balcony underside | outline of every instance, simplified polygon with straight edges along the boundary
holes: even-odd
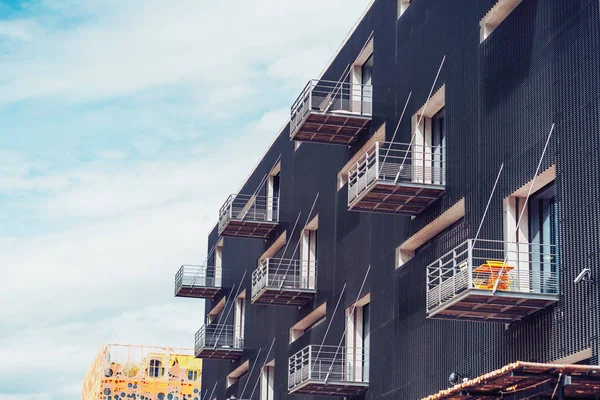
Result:
[[[213,287],[204,287],[184,285],[178,288],[177,292],[175,293],[175,297],[199,298],[200,299],[212,299],[216,297],[220,292],[221,288]]]
[[[269,221],[246,221],[231,219],[225,225],[219,234],[221,236],[249,238],[255,238],[266,239],[277,229],[278,223]]]
[[[371,117],[363,115],[350,113],[337,113],[333,112],[325,113],[313,110],[308,112],[291,138],[296,141],[318,143],[342,145],[346,146],[355,142],[360,134],[368,131],[371,121]]]
[[[311,379],[296,386],[289,390],[289,394],[322,396],[355,396],[360,394],[368,389],[368,383],[358,382],[336,382],[320,380],[315,380]]]
[[[243,349],[236,348],[220,347],[215,348],[209,347],[204,347],[195,352],[195,358],[223,360],[224,359],[234,360],[239,358],[243,354]]]
[[[493,296],[491,290],[468,289],[430,311],[427,318],[461,320],[508,323],[519,320],[528,315],[543,309],[558,301],[558,295],[497,291]]]
[[[270,304],[275,305],[298,306],[303,306],[312,300],[315,295],[315,289],[310,289],[280,288],[282,289],[269,287],[263,289],[252,298],[252,304]]]
[[[393,182],[386,183],[379,181],[371,184],[363,193],[350,203],[349,209],[353,211],[385,213],[401,215],[414,216],[419,214],[442,195],[445,190],[445,186],[434,184],[406,183],[401,183],[393,184]]]

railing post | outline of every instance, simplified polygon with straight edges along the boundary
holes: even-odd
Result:
[[[265,288],[268,288],[270,284],[269,274],[270,264],[270,259],[266,259],[265,262],[264,266],[265,272]]]
[[[452,269],[453,273],[452,277],[453,281],[453,295],[455,295],[457,291],[456,283],[457,277],[457,270],[456,257],[457,257],[456,253],[456,249],[455,247],[452,251]]]
[[[439,262],[438,269],[439,273],[438,294],[438,305],[441,305],[442,303],[442,258],[441,258],[437,261]]]
[[[308,379],[310,380],[312,376],[312,371],[313,367],[312,362],[312,347],[310,344],[308,347],[308,368],[309,366],[308,373]]]
[[[468,247],[467,253],[468,255],[467,265],[468,271],[468,287],[470,290],[473,286],[473,279],[472,274],[473,270],[472,266],[473,248],[473,243],[471,239],[468,239],[467,243]]]
[[[312,106],[313,100],[312,101],[313,93],[313,88],[314,82],[315,81],[311,80],[308,89],[308,110],[312,110]]]
[[[376,173],[375,180],[378,181],[379,179],[379,170],[380,172],[379,165],[379,142],[376,142],[375,145],[375,169]]]

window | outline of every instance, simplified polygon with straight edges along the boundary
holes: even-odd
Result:
[[[352,104],[351,111],[362,114],[368,115],[372,115],[372,102],[373,96],[372,89],[373,67],[373,38],[365,46],[353,64],[351,72],[351,85],[349,94],[352,100]]]
[[[323,322],[325,321],[326,317],[326,303],[322,303],[319,307],[315,309],[290,328],[290,343],[298,339],[304,335],[304,334]]]
[[[300,282],[300,287],[304,289],[314,289],[315,287],[317,260],[317,241],[318,219],[318,214],[314,219],[309,222],[301,233],[300,252]]]
[[[346,309],[346,322],[347,326],[346,345],[346,357],[349,367],[349,380],[359,381],[363,381],[367,382],[369,378],[370,328],[370,293]]]
[[[436,184],[445,184],[445,178],[442,172],[445,165],[446,129],[445,118],[445,85],[443,85],[413,117],[412,122],[413,126],[414,138],[411,157],[413,169],[412,179],[414,182]]]
[[[525,207],[526,197],[533,183],[533,179],[504,200],[505,211],[504,226],[505,230],[504,234],[506,255],[507,260],[513,262],[521,284],[528,285],[536,292],[543,292],[549,287],[554,288],[554,285],[545,285],[543,281],[550,276],[556,274],[559,262],[557,257],[560,244],[559,213],[559,205],[556,197],[554,180],[555,176],[555,167],[553,166],[541,174],[535,179],[535,187],[531,188],[531,195]],[[521,221],[517,229],[517,223],[522,213]]]
[[[262,371],[261,378],[260,396],[260,400],[274,400],[274,369],[275,363],[273,359],[270,362],[266,364]]]
[[[164,375],[165,370],[163,366],[162,365],[162,361],[155,359],[151,359],[149,364],[149,368],[148,375],[151,377],[160,377]]]
[[[234,346],[237,348],[243,348],[244,339],[245,319],[245,304],[246,300],[245,291],[237,297],[235,303],[234,326]]]
[[[223,239],[221,238],[215,248],[214,261],[214,275],[213,282],[208,282],[209,284],[211,283],[216,287],[221,287],[222,281],[222,266],[223,244]]]
[[[404,13],[407,10],[411,3],[411,0],[397,0],[397,18],[399,19]]]
[[[280,174],[281,164],[279,161],[273,168],[269,174],[267,181],[267,220],[271,221],[278,220],[279,203],[280,193]]]
[[[498,0],[494,6],[487,12],[480,22],[480,42],[485,41],[490,34],[505,20],[508,16],[523,0]]]
[[[465,214],[465,203],[464,198],[458,202],[444,212],[431,222],[411,236],[396,249],[396,268],[400,267],[413,258],[416,253],[424,249],[437,238],[446,233],[463,221]]]
[[[187,372],[187,376],[188,380],[193,381],[197,381],[199,376],[199,371],[197,370],[188,370]]]
[[[249,367],[249,361],[246,361],[230,373],[227,377],[227,387],[231,386],[237,382],[244,376],[248,373]]]

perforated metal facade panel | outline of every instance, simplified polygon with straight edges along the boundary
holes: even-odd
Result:
[[[446,84],[447,164],[447,190],[441,198],[416,218],[352,212],[347,211],[347,187],[336,190],[336,174],[369,137],[363,137],[351,148],[304,143],[296,152],[285,128],[241,191],[250,195],[281,156],[281,190],[279,235],[286,229],[290,243],[286,256],[290,258],[300,233],[291,231],[299,212],[302,226],[318,192],[319,196],[313,214],[319,214],[317,295],[314,301],[303,308],[247,304],[244,355],[237,362],[206,360],[203,375],[203,390],[207,390],[206,399],[223,399],[230,394],[249,398],[273,338],[277,338],[269,359],[275,358],[275,400],[287,397],[287,358],[307,344],[320,344],[330,320],[334,321],[324,344],[338,345],[344,329],[343,308],[354,302],[368,265],[372,268],[363,293],[371,293],[371,349],[370,384],[365,399],[416,399],[447,387],[448,374],[455,371],[472,378],[516,360],[549,362],[591,347],[594,361],[598,363],[599,285],[575,284],[573,280],[584,267],[591,268],[593,276],[600,278],[600,11],[598,0],[524,0],[481,45],[478,22],[493,5],[495,0],[414,0],[400,19],[396,20],[396,0],[377,0],[322,78],[336,81],[348,64],[353,61],[373,30],[375,41],[373,76],[374,100],[371,134],[385,122],[387,140],[391,139],[408,94],[413,91],[406,115],[413,115],[425,102],[443,55],[447,56],[437,87]],[[503,199],[532,178],[552,122],[557,125],[541,170],[557,165],[556,190],[560,201],[561,233],[560,301],[554,306],[507,326],[489,323],[426,319],[426,266],[476,232],[500,164],[506,164],[480,237],[491,239],[503,238]],[[234,296],[244,272],[248,271],[242,283],[249,297],[251,274],[269,242],[255,239],[224,238],[223,268],[227,270],[223,293]],[[402,266],[395,270],[395,249],[406,239],[464,196],[466,219]],[[290,345],[289,328],[316,306],[327,301],[327,320]],[[255,369],[226,391],[226,375],[247,358]],[[409,142],[411,133],[410,117],[402,120],[396,141]],[[343,285],[347,284],[340,308],[334,316],[333,311]],[[216,229],[209,237],[209,249],[217,242]],[[252,399],[258,399],[258,387]]]

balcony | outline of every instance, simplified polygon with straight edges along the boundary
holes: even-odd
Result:
[[[216,268],[211,266],[203,266],[183,265],[175,275],[175,297],[182,297],[208,299],[212,299],[217,296],[221,289],[221,275],[220,271],[216,271]]]
[[[316,291],[316,261],[304,261],[288,259],[272,259],[264,259],[252,275],[252,303],[295,306],[303,306],[314,298]]]
[[[369,359],[367,350],[343,347],[331,346],[309,345],[289,358],[288,380],[289,394],[296,394],[320,396],[354,396],[366,391],[369,385]]]
[[[248,238],[255,238],[266,239],[275,231],[278,225],[279,213],[279,199],[276,197],[270,197],[250,195],[232,194],[221,208],[219,212],[219,222],[218,231],[220,236],[226,236]]]
[[[368,131],[372,116],[372,87],[368,85],[354,84],[347,82],[339,82],[319,80],[311,80],[291,108],[290,133],[291,139],[296,141],[318,143],[342,145],[346,146],[355,142],[360,134]]]
[[[549,306],[559,300],[558,260],[555,246],[497,241],[469,239],[431,264],[427,268],[427,310],[429,318],[465,320],[510,323]]]
[[[233,360],[239,358],[243,351],[244,343],[243,336],[239,330],[232,325],[218,324],[204,325],[195,335],[195,355],[197,358],[210,359],[228,359]]]
[[[445,190],[445,153],[443,147],[428,146],[409,144],[385,142],[375,142],[348,172],[348,204],[349,210],[356,211],[385,213],[414,216],[420,213],[441,196]]]

